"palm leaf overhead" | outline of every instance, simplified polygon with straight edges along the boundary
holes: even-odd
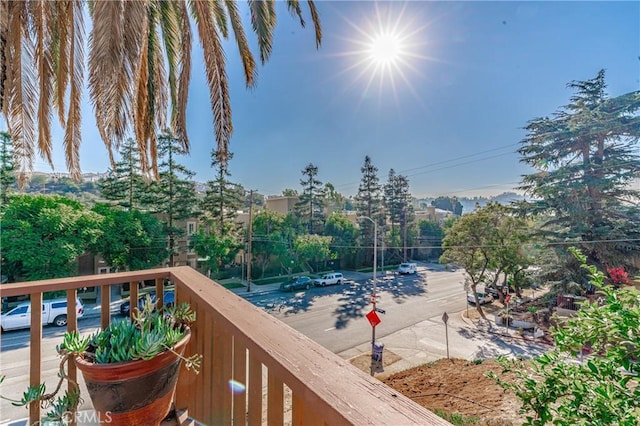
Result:
[[[81,117],[80,110],[85,68],[88,72],[89,96],[93,105],[96,125],[113,164],[113,154],[129,132],[135,133],[145,170],[156,172],[156,135],[169,126],[188,152],[189,144],[186,125],[186,110],[191,71],[192,25],[194,25],[204,54],[204,68],[209,88],[216,144],[216,157],[223,165],[228,161],[230,141],[233,129],[228,81],[222,39],[234,36],[243,65],[246,85],[252,88],[257,78],[256,62],[250,49],[236,2],[229,0],[95,0],[88,3],[91,32],[87,41],[83,19],[87,2],[80,0],[0,0],[0,108],[11,133],[17,169],[24,179],[32,169],[36,150],[52,166],[51,120],[54,115],[65,129],[63,142],[67,168],[77,178],[80,172]],[[256,34],[261,63],[266,62],[271,54],[276,17],[276,0],[248,0],[252,31]],[[322,36],[318,14],[313,1],[308,1],[318,48]],[[288,0],[286,4],[290,13],[305,24],[298,0]],[[86,45],[89,49],[86,62],[84,51]]]

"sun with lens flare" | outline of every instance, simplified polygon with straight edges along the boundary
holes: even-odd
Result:
[[[371,39],[371,43],[368,52],[371,60],[376,64],[380,66],[389,66],[398,62],[404,53],[403,50],[402,41],[399,35],[392,33],[380,33]]]

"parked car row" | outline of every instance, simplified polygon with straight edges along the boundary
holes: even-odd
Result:
[[[0,324],[3,331],[16,329],[29,328],[31,324],[31,302],[23,302],[18,305],[4,314],[0,315]],[[67,326],[67,298],[58,299],[44,300],[42,303],[42,325],[54,324],[59,327]],[[84,311],[83,303],[77,297],[76,302],[76,310],[77,318],[82,318]]]
[[[330,285],[338,285],[344,283],[345,279],[342,273],[328,273],[317,279],[313,280],[307,276],[301,276],[293,279],[280,285],[280,290],[285,291],[291,291],[305,289],[309,289],[313,286],[318,286],[322,287]]]

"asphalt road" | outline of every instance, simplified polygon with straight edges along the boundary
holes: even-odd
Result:
[[[370,303],[373,286],[371,280],[341,285],[319,288],[290,293],[275,293],[253,300],[254,304],[260,306],[293,328],[299,331],[333,352],[339,353],[363,343],[372,341],[372,328],[364,316],[373,308]],[[465,308],[466,294],[462,286],[463,276],[462,271],[449,272],[445,271],[428,271],[424,268],[419,268],[419,274],[387,278],[377,282],[378,308],[384,310],[386,314],[378,314],[382,322],[376,327],[376,339],[406,328],[427,319],[440,316],[445,312],[458,312]]]
[[[370,341],[372,337],[372,328],[364,316],[371,308],[372,283],[370,279],[357,282],[290,293],[275,292],[252,298],[252,302],[333,352],[338,353]],[[464,309],[466,301],[462,284],[463,272],[429,271],[421,267],[418,274],[384,279],[377,282],[378,305],[386,314],[379,314],[382,321],[376,328],[376,339],[412,326],[426,319],[442,316],[443,312],[458,312]],[[0,354],[0,372],[7,377],[0,387],[0,396],[20,397],[28,382],[28,356],[29,330],[2,332]],[[43,329],[43,351],[42,376],[46,381],[49,390],[57,384],[56,375],[59,363],[55,348],[64,333],[64,329],[48,326]],[[5,400],[0,400],[0,423],[26,417],[28,413],[24,407],[15,407]],[[87,334],[95,331],[99,325],[99,318],[86,318],[79,321],[80,333]]]

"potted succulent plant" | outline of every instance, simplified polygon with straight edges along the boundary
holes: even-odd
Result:
[[[156,310],[149,298],[141,310],[130,319],[114,321],[106,328],[84,338],[76,332],[65,333],[63,343],[56,348],[62,357],[60,365],[60,380],[54,392],[46,394],[44,384],[37,387],[30,387],[16,405],[26,405],[39,402],[43,407],[50,406],[50,410],[43,421],[66,423],[67,417],[74,414],[81,401],[77,383],[74,390],[56,398],[64,380],[70,380],[65,371],[66,360],[71,358],[82,373],[94,407],[102,423],[113,425],[130,425],[134,424],[157,425],[167,416],[170,410],[180,365],[184,361],[187,368],[198,372],[201,355],[187,357],[183,355],[191,334],[189,326],[196,318],[187,304]]]

